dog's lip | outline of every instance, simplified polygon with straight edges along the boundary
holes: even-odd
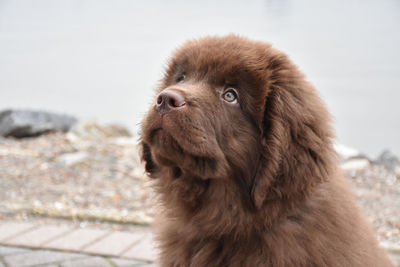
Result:
[[[163,146],[163,143],[159,142],[159,138],[170,138],[178,146],[180,151],[185,151],[185,153],[198,157],[210,157],[210,155],[203,153],[205,152],[197,148],[203,144],[193,145],[193,140],[183,140],[187,137],[180,134],[181,127],[174,122],[174,113],[169,113],[162,115],[158,113],[152,115],[150,124],[144,133],[143,138],[150,146],[159,145]]]
[[[148,139],[153,140],[154,136],[158,133],[157,132],[161,131],[165,131],[165,129],[161,126],[157,127],[156,127],[152,129],[151,130],[149,136],[150,138]]]
[[[167,135],[178,145],[180,149],[186,153],[193,155],[196,155],[196,153],[190,149],[181,145],[183,144],[178,140],[177,140],[172,132],[165,128],[169,128],[162,125],[154,127],[152,130],[151,130],[149,135],[150,145],[152,145],[156,143],[155,138],[160,137],[156,134]]]
[[[168,130],[168,123],[165,121],[168,120],[169,116],[166,116],[169,114],[159,114],[154,122],[156,122],[155,123],[149,133],[150,133],[150,138],[154,138],[152,137],[159,131],[164,131],[171,135],[172,135],[171,131]]]
[[[153,142],[155,137],[157,133],[162,132],[164,133],[162,134],[166,134],[168,135],[176,141],[175,137],[174,136],[173,132],[171,132],[168,128],[168,124],[167,126],[163,119],[162,117],[158,124],[154,126],[149,132],[149,141],[150,139],[152,143]]]

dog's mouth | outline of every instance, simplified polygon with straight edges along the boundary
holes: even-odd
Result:
[[[174,176],[181,176],[182,172],[187,173],[191,173],[202,178],[207,178],[215,176],[221,176],[226,169],[226,160],[224,155],[219,147],[216,140],[209,136],[205,138],[205,131],[198,126],[187,123],[182,123],[182,119],[178,119],[173,117],[170,118],[158,116],[151,119],[152,125],[145,125],[142,138],[149,148],[149,153],[156,164],[176,168],[174,172]]]
[[[162,127],[158,127],[153,130],[150,131],[150,137],[149,135],[150,144],[152,147],[156,147],[159,153],[166,154],[170,154],[180,152],[178,153],[182,153],[185,151],[179,143],[168,130]]]
[[[153,130],[150,131],[150,143],[156,145],[168,146],[170,143],[175,142],[176,142],[174,138],[172,136],[165,128],[161,127],[158,127]]]
[[[209,149],[208,138],[206,136],[206,131],[200,126],[196,125],[192,125],[190,119],[182,116],[177,116],[180,114],[168,114],[164,115],[154,114],[151,118],[152,123],[149,130],[145,132],[145,139],[149,144],[150,146],[155,147],[158,151],[166,156],[170,156],[175,153],[184,154],[189,154],[193,156],[203,157],[210,155]]]

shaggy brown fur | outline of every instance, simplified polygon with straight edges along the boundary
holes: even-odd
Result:
[[[162,266],[250,266],[352,266],[392,266],[387,257],[378,246],[372,233],[359,211],[338,168],[335,153],[332,147],[332,133],[329,114],[314,89],[285,54],[274,49],[267,44],[231,35],[224,37],[209,37],[188,42],[178,49],[171,60],[157,92],[158,96],[142,122],[142,157],[149,175],[155,179],[155,186],[165,210],[158,234],[161,249],[160,262]],[[232,95],[238,98],[230,102]]]

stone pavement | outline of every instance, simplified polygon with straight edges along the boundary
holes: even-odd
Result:
[[[156,257],[157,251],[154,247],[152,232],[150,228],[138,228],[137,230],[125,231],[118,231],[98,229],[93,227],[80,228],[76,226],[61,224],[41,224],[33,222],[24,222],[0,221],[0,267],[104,267],[116,267],[123,266],[127,267],[132,266],[153,267],[158,266],[154,263]],[[400,267],[400,254],[394,253],[388,253],[395,265]]]
[[[109,267],[116,266],[156,266],[154,263],[156,255],[151,231],[147,229],[132,232],[122,231],[114,231],[91,228],[81,228],[65,225],[41,225],[29,222],[20,222],[0,221],[0,267],[47,266],[80,266],[84,267],[93,266],[98,267],[105,266]]]

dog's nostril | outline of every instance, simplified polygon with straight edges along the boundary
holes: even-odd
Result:
[[[169,101],[169,105],[172,107],[180,107],[184,105],[186,103],[183,101],[183,97],[182,99],[173,98],[170,98]]]
[[[157,104],[160,105],[163,101],[163,99],[161,95],[159,96],[158,96],[157,100]]]
[[[168,101],[168,105],[172,107],[176,107],[175,100],[173,98],[169,98]]]
[[[171,107],[175,108],[180,107],[184,105],[185,105],[185,101],[183,96],[179,93],[174,91],[170,91],[166,94],[168,101],[168,105]]]
[[[164,113],[165,113],[174,109],[180,108],[186,104],[185,101],[184,97],[179,92],[172,90],[165,90],[161,92],[157,98],[156,104],[156,108],[159,112]]]

